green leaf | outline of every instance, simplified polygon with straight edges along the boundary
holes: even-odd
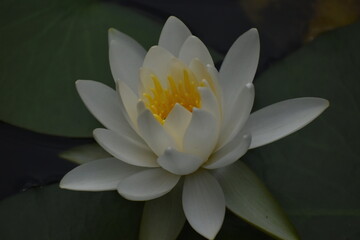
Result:
[[[97,240],[101,239],[112,240],[124,239],[129,240],[134,240],[138,239],[143,205],[141,202],[135,202],[124,200],[116,191],[106,192],[85,192],[71,191],[59,189],[58,185],[51,185],[44,187],[31,189],[4,200],[0,201],[0,239],[13,240],[25,239],[30,240]],[[217,238],[223,240],[244,239],[261,240],[270,239],[252,227],[247,225],[234,215],[228,212],[223,226]],[[204,239],[186,224],[177,240],[187,240]],[[158,219],[159,215],[149,216],[150,218]],[[173,208],[172,213],[181,210]],[[151,213],[145,209],[145,215]],[[172,195],[168,197],[175,200]],[[174,214],[182,218],[178,213]],[[178,191],[176,195],[182,192]]]
[[[224,168],[212,171],[219,181],[224,191],[227,207],[233,212],[246,221],[252,224],[271,235],[279,239],[290,240],[299,239],[295,230],[280,207],[265,186],[251,170],[241,161],[237,161],[236,163]]]
[[[142,207],[143,204],[138,202],[131,202],[123,199],[115,192],[78,192],[63,190],[59,189],[58,185],[53,185],[48,187],[33,189],[2,201],[0,203],[0,239],[13,240],[25,239],[34,240],[46,240],[44,239],[59,240],[73,239],[80,240],[95,240],[104,239],[108,240],[129,239],[137,239]]]
[[[146,17],[144,13],[114,3],[91,0],[64,0],[46,1],[36,0],[32,1],[19,0],[15,1],[5,1],[1,2],[0,14],[2,18],[0,25],[0,43],[1,47],[0,58],[0,120],[21,127],[37,132],[70,137],[91,137],[92,130],[100,125],[90,114],[81,101],[75,89],[75,80],[80,79],[88,79],[100,81],[110,86],[114,87],[108,60],[108,45],[107,32],[110,27],[116,28],[137,40],[146,48],[156,44],[161,30],[162,25],[153,18]],[[223,56],[211,49],[215,61],[219,61]]]
[[[326,239],[350,239],[359,237],[360,211],[360,183],[359,178],[360,160],[360,80],[360,54],[360,21],[347,27],[322,35],[311,43],[285,59],[280,61],[259,77],[255,82],[256,94],[255,105],[257,109],[285,99],[307,96],[321,97],[330,100],[330,107],[316,120],[296,133],[274,143],[250,151],[244,158],[245,162],[262,178],[275,197],[286,210],[302,238],[307,240]]]
[[[79,146],[72,148],[60,153],[59,156],[62,158],[73,162],[79,164],[87,163],[87,162],[99,159],[111,157],[111,155],[105,151],[102,147],[95,143],[91,144],[88,144]]]
[[[90,79],[103,82],[108,85],[114,86],[108,62],[108,49],[107,30],[112,27],[124,32],[140,42],[143,46],[147,48],[156,43],[162,26],[150,18],[129,8],[109,3],[91,0],[64,0],[46,1],[36,0],[32,1],[18,0],[16,1],[5,1],[1,3],[0,14],[2,18],[0,25],[0,43],[1,47],[0,58],[0,120],[38,132],[56,135],[76,137],[90,137],[93,129],[100,125],[90,114],[84,106],[75,89],[75,80],[80,79]]]
[[[140,240],[171,240],[176,239],[182,228],[185,222],[185,216],[182,207],[182,184],[178,184],[171,192],[162,197],[146,202],[144,206],[143,214],[141,222],[140,231]]]

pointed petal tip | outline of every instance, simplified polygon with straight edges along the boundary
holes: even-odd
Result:
[[[251,134],[249,133],[245,133],[244,135],[243,133],[243,138],[244,140],[247,139],[251,138]]]
[[[101,84],[103,83],[92,80],[89,80],[79,79],[75,81],[75,83],[76,87],[77,87],[83,84],[97,83]]]
[[[167,21],[172,20],[172,21],[179,20],[178,18],[172,15],[168,17]]]
[[[259,33],[257,29],[258,28],[252,28],[250,29],[243,34],[248,34],[254,37],[256,39],[254,40],[259,40]]]
[[[193,35],[189,35],[185,40],[182,45],[179,52],[179,58],[185,63],[189,65],[192,61],[192,60],[196,58],[200,60],[204,65],[211,64],[209,65],[214,65],[214,63],[211,55],[207,47],[202,40],[198,38],[199,37]]]
[[[199,112],[201,110],[199,108],[195,107],[193,107],[193,109],[192,113]]]
[[[112,27],[111,26],[108,30],[108,34],[109,42],[114,39],[112,38],[114,34],[117,34],[122,33],[116,29]]]
[[[66,178],[65,178],[67,174],[61,179],[61,180],[59,184],[59,188],[61,189],[68,190],[83,191],[88,191],[86,190],[82,190],[81,188],[74,186],[72,186],[72,184],[68,182],[67,182]]]
[[[258,32],[257,28],[252,28],[248,31],[250,31],[255,34],[258,34]]]
[[[329,107],[330,106],[330,102],[326,99],[322,99],[324,102],[325,108]]]
[[[66,187],[62,179],[59,184],[59,188],[64,189],[66,189]]]
[[[187,39],[186,41],[195,41],[193,40],[198,41],[202,42],[199,38],[193,35],[190,35]]]
[[[69,190],[74,190],[81,191],[81,189],[79,189],[73,186],[72,185],[68,180],[67,175],[68,177],[68,173],[64,175],[59,184],[59,188]]]
[[[323,109],[324,110],[330,106],[330,102],[327,99],[315,97],[304,97],[302,98],[306,100],[307,98],[307,101],[313,101],[315,103],[316,101],[319,107],[320,105]]]
[[[319,115],[323,112],[330,106],[330,102],[326,99],[320,98],[313,98],[319,101],[318,102],[319,106],[321,106],[322,110],[320,110]]]
[[[102,132],[104,131],[102,130],[106,130],[108,129],[100,128],[95,128],[93,131],[93,135],[95,138],[95,135],[100,134]]]
[[[172,15],[168,17],[166,21],[167,22],[178,22],[182,24],[184,24],[180,19],[175,16]]]
[[[86,88],[93,87],[105,87],[110,88],[110,87],[101,82],[92,80],[90,80],[79,79],[75,81],[75,86],[78,91],[79,91],[79,88],[83,86]]]
[[[255,88],[253,87],[255,86],[251,83],[247,83],[245,86],[249,89]]]
[[[154,45],[150,47],[146,55],[150,55],[148,54],[153,51],[158,51],[165,52],[169,54],[174,58],[176,57],[174,55],[165,48],[159,45]]]
[[[173,16],[170,16],[166,21],[164,25],[163,26],[159,39],[159,45],[163,47],[169,51],[174,55],[177,56],[182,45],[186,39],[191,33],[187,26],[179,19]]]
[[[148,51],[149,53],[149,51],[153,51],[155,49],[161,47],[157,45],[154,45],[150,47]]]
[[[75,81],[75,85],[81,84],[84,80],[79,79]]]
[[[119,33],[119,31],[114,28],[110,27],[108,30],[108,43],[109,45],[114,41],[115,35]]]

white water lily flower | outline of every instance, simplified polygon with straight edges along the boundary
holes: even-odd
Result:
[[[113,29],[109,30],[110,60],[111,70],[117,87],[116,91],[98,82],[81,80],[76,82],[77,90],[89,110],[107,129],[95,129],[94,136],[96,140],[113,158],[101,159],[81,165],[65,175],[60,184],[61,188],[86,191],[95,191],[116,190],[126,199],[140,201],[158,198],[170,192],[183,177],[182,206],[187,220],[198,233],[209,239],[214,239],[222,225],[225,213],[226,203],[223,191],[214,174],[210,170],[222,168],[236,161],[245,154],[248,149],[254,148],[270,143],[297,131],[318,116],[328,105],[328,101],[318,98],[298,98],[277,103],[250,114],[254,98],[254,87],[252,83],[259,59],[259,37],[256,29],[251,29],[238,38],[228,52],[219,71],[214,67],[214,63],[206,47],[181,21],[174,17],[170,17],[163,27],[158,45],[150,48],[148,52],[135,41],[126,35]]]

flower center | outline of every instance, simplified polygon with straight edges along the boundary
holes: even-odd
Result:
[[[154,117],[162,124],[164,123],[168,115],[177,102],[189,111],[192,112],[194,107],[199,108],[201,107],[201,98],[197,87],[202,87],[206,85],[198,81],[192,72],[188,69],[184,69],[182,74],[177,76],[173,75],[167,75],[167,86],[163,87],[157,76],[153,74],[150,76],[153,82],[153,88],[150,88],[150,92],[143,92],[143,100],[147,108],[152,112]]]

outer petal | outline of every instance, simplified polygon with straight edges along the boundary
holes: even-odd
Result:
[[[94,129],[94,136],[96,140],[104,149],[115,157],[122,161],[135,166],[150,167],[158,167],[158,164],[156,162],[156,155],[145,145],[143,143],[137,142],[125,136],[119,135],[109,130],[103,129]]]
[[[209,159],[203,167],[207,169],[214,169],[222,167],[224,167],[233,163],[236,161],[246,153],[251,143],[251,136],[249,135],[243,134],[243,132],[239,132],[235,138],[222,148],[211,155]]]
[[[329,102],[326,99],[307,97],[305,98],[299,98],[283,101],[269,106],[259,110],[251,114],[247,123],[243,131],[250,132],[252,136],[252,140],[250,148],[255,148],[270,143],[286,136],[298,130],[306,125],[313,120],[325,110],[329,106]]]
[[[137,115],[140,115],[141,114],[147,109],[143,101],[141,99],[139,102],[138,100],[137,107]]]
[[[137,92],[139,81],[139,69],[142,65],[146,52],[144,48],[132,38],[114,29],[110,29],[109,32],[109,56],[111,71],[113,76],[116,81],[120,80],[125,82],[134,92]]]
[[[214,66],[214,63],[212,58],[207,48],[203,42],[198,38],[194,36],[189,36],[184,43],[181,48],[179,53],[179,57],[182,61],[188,65],[190,64],[193,59],[197,58],[205,65],[209,64],[213,66]]]
[[[149,49],[149,50],[145,57],[143,64],[143,68],[145,68],[151,70],[158,78],[163,86],[166,86],[167,82],[167,76],[169,69],[169,65],[175,57],[168,51],[165,49],[159,46],[154,46]],[[143,78],[142,81],[146,89],[148,85],[148,83],[144,83]],[[150,79],[151,81],[151,78],[145,78],[146,81],[146,79]]]
[[[270,194],[266,187],[256,175],[241,161],[237,161],[237,162],[227,167],[214,170],[213,173],[218,180],[225,194],[227,208],[246,221],[256,226],[277,239],[296,240],[300,239],[297,235],[295,230],[287,218],[279,205]]]
[[[209,87],[199,87],[198,89],[200,93],[201,97],[201,109],[202,109],[209,112],[213,114],[218,122],[219,126],[221,122],[220,108],[218,100],[214,94]]]
[[[166,119],[164,124],[163,126],[165,130],[169,133],[176,142],[179,147],[179,149],[182,149],[183,142],[183,138],[186,130],[191,120],[192,114],[180,104],[176,103]]]
[[[139,240],[172,240],[176,239],[182,228],[186,220],[182,207],[181,194],[182,196],[182,184],[178,184],[172,191],[165,195],[159,198],[149,201],[145,202],[141,223]]]
[[[224,112],[223,127],[221,131],[220,130],[220,135],[218,144],[218,148],[220,148],[233,139],[238,132],[242,129],[246,122],[250,114],[253,105],[255,94],[254,87],[252,83],[248,83],[236,97],[232,106],[226,106],[227,111]]]
[[[127,113],[130,123],[133,127],[135,129],[137,129],[137,121],[136,123],[137,115],[137,108],[138,98],[137,96],[130,88],[125,82],[119,81],[118,84],[119,88],[119,92],[125,109]]]
[[[183,193],[183,206],[186,218],[195,231],[208,239],[214,239],[221,227],[224,219],[225,211],[225,201],[222,189],[216,179],[211,174],[203,170],[185,177]]]
[[[125,178],[139,171],[143,170],[143,168],[132,166],[125,163],[114,158],[107,158],[89,162],[81,165],[75,168],[66,174],[62,179],[60,183],[60,187],[66,189],[84,191],[96,191],[115,190],[120,181]]]
[[[159,42],[159,46],[160,46],[166,49],[172,53],[173,55],[178,56],[179,51],[181,47],[184,42],[191,34],[190,30],[188,29],[184,23],[177,18],[173,16],[172,16],[168,18],[168,19],[164,25],[164,26],[160,35]]]
[[[259,56],[260,46],[258,33],[256,29],[251,29],[242,35],[237,39],[229,50],[223,61],[219,74],[220,80],[219,82],[222,88],[223,92],[224,105],[224,109],[225,115],[227,110],[225,106],[231,106],[233,101],[236,97],[239,91],[248,83],[253,81],[257,67]]]
[[[218,99],[218,101],[221,107],[222,107],[223,100],[222,97],[222,90],[219,84],[219,80],[218,82],[219,77],[219,73],[217,69],[213,66],[211,65],[207,65],[206,68],[210,76],[210,80],[208,80],[208,82],[211,88],[212,88]]]
[[[181,175],[186,175],[191,173],[195,171],[200,167],[203,162],[203,159],[186,153],[179,152],[171,148],[169,148],[165,150],[164,154],[159,157],[157,161],[159,165],[168,171],[174,174]]]
[[[88,80],[76,80],[76,87],[79,94],[86,106],[90,111],[105,127],[121,134],[125,131],[133,131],[123,113],[123,107],[120,99],[116,91],[109,87],[99,82]],[[136,135],[135,131],[132,133]]]
[[[199,109],[193,109],[192,117],[191,121],[188,127],[184,136],[183,147],[183,151],[190,154],[195,155],[205,160],[210,155],[214,148],[217,141],[218,135],[218,124],[214,116],[210,113],[206,111]]]
[[[197,57],[190,62],[189,67],[198,79],[201,80],[205,79],[213,91],[214,93],[218,95],[220,88],[218,87],[217,80],[217,74],[218,76],[216,69],[210,65],[207,68]]]
[[[169,192],[176,185],[180,178],[180,176],[175,175],[165,171],[160,168],[155,168],[153,169],[149,169],[138,172],[126,178],[119,184],[117,189],[119,193],[125,198],[129,200],[142,201],[154,199],[162,196]]]
[[[151,149],[159,156],[163,154],[163,153],[167,147],[175,147],[175,142],[160,124],[153,116],[151,112],[149,110],[145,110],[138,118],[139,133],[143,136],[143,138]]]

